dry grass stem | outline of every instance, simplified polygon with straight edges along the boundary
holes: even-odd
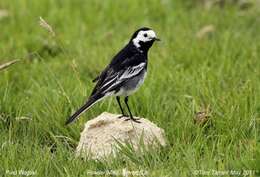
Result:
[[[0,66],[0,71],[7,68],[17,62],[21,60],[17,59],[15,60],[13,60],[9,62],[5,63],[1,65]]]
[[[55,35],[55,33],[52,27],[41,17],[39,17],[39,22],[40,26],[41,26],[45,29],[54,37]]]
[[[207,25],[203,27],[197,32],[196,37],[200,39],[204,38],[209,36],[215,32],[215,27],[212,25]]]

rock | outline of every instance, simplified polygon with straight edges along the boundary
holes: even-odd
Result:
[[[209,115],[206,111],[199,111],[201,112],[197,112],[195,115],[194,119],[193,119],[195,124],[201,125],[205,125],[209,120],[210,116]]]
[[[121,115],[117,115],[105,112],[97,117],[87,122],[84,129],[81,133],[80,141],[77,147],[76,152],[76,156],[86,157],[87,156],[93,159],[99,159],[115,153],[117,150],[118,141],[121,143],[130,142],[136,151],[138,149],[141,136],[145,146],[158,145],[158,143],[165,147],[166,144],[164,134],[164,130],[158,127],[150,121],[146,119],[142,118],[139,121],[142,123],[138,123],[131,121],[125,121],[125,118],[117,118]]]

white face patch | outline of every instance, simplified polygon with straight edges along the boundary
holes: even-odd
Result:
[[[153,38],[156,38],[156,35],[154,31],[152,30],[148,30],[146,31],[139,31],[136,37],[132,40],[134,44],[136,47],[140,47],[139,41],[140,43],[140,41],[144,42],[147,42],[155,39]]]

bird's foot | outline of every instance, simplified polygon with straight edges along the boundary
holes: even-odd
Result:
[[[127,115],[126,115],[123,114],[117,117],[119,119],[126,117],[130,117]]]
[[[140,118],[135,118],[131,117],[126,119],[125,120],[125,121],[129,121],[129,120],[133,121],[137,123],[141,123],[142,122],[138,120],[140,120]]]

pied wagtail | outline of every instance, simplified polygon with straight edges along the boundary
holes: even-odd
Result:
[[[84,112],[96,103],[109,96],[115,96],[119,106],[123,115],[118,118],[126,116],[120,102],[120,95],[125,97],[124,101],[127,107],[129,114],[129,118],[125,120],[132,120],[136,122],[141,123],[136,119],[134,118],[130,110],[128,103],[128,96],[135,92],[143,83],[147,72],[148,56],[148,51],[155,41],[159,41],[155,33],[151,28],[144,27],[137,30],[132,36],[128,44],[116,55],[114,57],[110,63],[93,81],[97,83],[92,92],[90,96],[84,105],[80,108],[67,120],[66,124],[73,122],[77,118]]]

